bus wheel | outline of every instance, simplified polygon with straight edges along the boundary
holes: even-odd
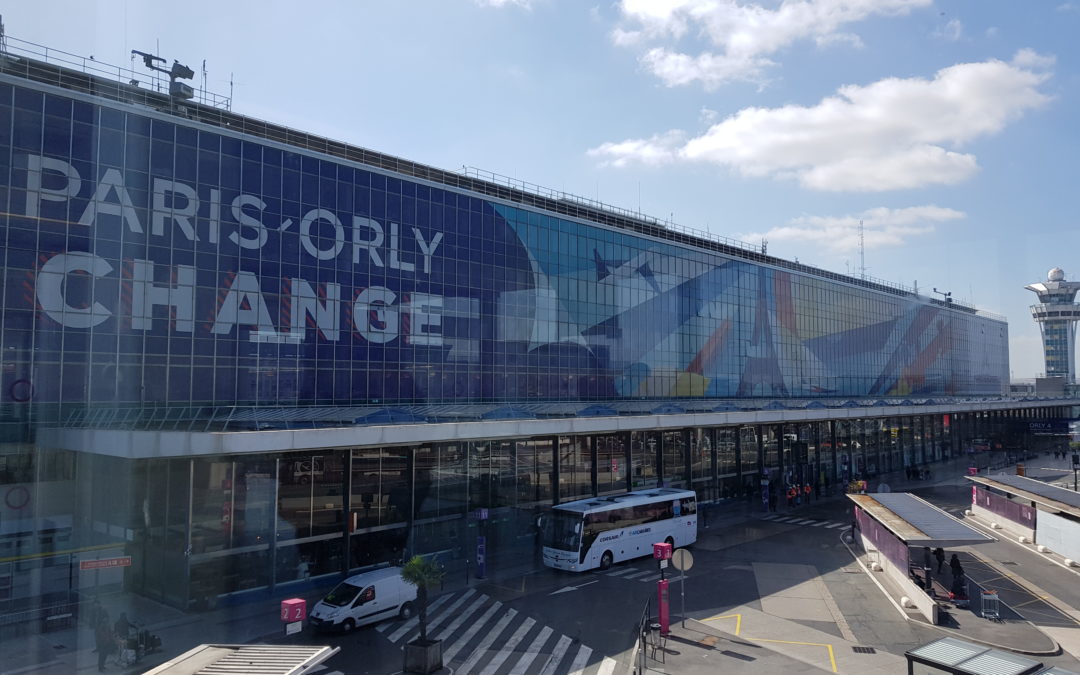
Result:
[[[606,570],[610,568],[613,562],[613,554],[609,551],[605,551],[602,556],[600,561],[599,568],[601,570]]]
[[[672,547],[673,551],[675,547],[673,537],[669,536],[665,539],[665,543]]]

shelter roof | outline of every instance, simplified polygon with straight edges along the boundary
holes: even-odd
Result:
[[[1016,475],[1001,475],[992,477],[974,476],[966,476],[973,482],[991,487],[1007,493],[1028,499],[1043,506],[1075,516],[1080,518],[1080,494],[1067,489],[1038,480]]]
[[[906,656],[911,660],[935,666],[956,674],[971,675],[1023,675],[1034,672],[1041,667],[1041,663],[1029,658],[975,644],[954,638],[945,637],[906,652]]]
[[[339,652],[338,647],[299,645],[237,645],[203,644],[186,652],[147,672],[146,675],[249,675],[254,672],[263,675],[300,675]]]
[[[867,495],[847,495],[851,500],[908,545],[944,547],[985,543],[994,539],[970,527],[941,509],[910,493],[876,493]]]

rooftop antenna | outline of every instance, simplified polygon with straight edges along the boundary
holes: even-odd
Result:
[[[7,52],[6,32],[3,23],[2,19],[2,15],[0,15],[0,51]]]
[[[950,305],[952,302],[952,292],[947,292],[939,291],[935,286],[932,291],[937,294],[942,295],[945,303]]]
[[[860,218],[859,225],[859,243],[860,265],[860,278],[865,280],[866,276],[865,255],[864,224]]]
[[[190,79],[194,77],[194,71],[174,60],[173,65],[167,69],[156,64],[165,64],[165,59],[156,55],[132,49],[132,56],[137,55],[141,57],[146,68],[156,72],[166,73],[169,77],[169,96],[178,99],[191,99],[194,95],[194,90],[190,85],[176,80],[180,79]]]
[[[200,102],[205,104],[205,98],[208,86],[207,82],[208,76],[206,64],[206,59],[203,59],[202,66],[202,90],[200,93]]]
[[[763,237],[761,241],[761,251],[762,255],[767,255],[767,251],[768,239],[764,237]]]

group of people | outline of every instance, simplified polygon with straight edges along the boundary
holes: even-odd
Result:
[[[949,565],[952,576],[952,583],[950,591],[954,598],[966,598],[966,581],[964,569],[956,553],[954,553],[949,560]],[[945,551],[940,547],[934,549],[932,554],[936,562],[937,573],[940,574],[945,563]],[[927,564],[929,564],[929,559],[926,560]],[[927,581],[929,584],[929,577]]]
[[[909,480],[930,480],[932,477],[929,467],[908,466],[906,468],[906,475]]]
[[[98,672],[104,672],[108,657],[126,648],[133,626],[127,617],[125,613],[121,613],[115,623],[110,622],[108,611],[96,604],[91,619],[94,627],[95,643],[95,651],[98,657]]]

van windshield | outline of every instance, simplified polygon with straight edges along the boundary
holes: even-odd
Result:
[[[324,597],[323,602],[329,605],[340,607],[351,603],[357,596],[361,589],[360,587],[350,584],[347,582],[342,582]]]

